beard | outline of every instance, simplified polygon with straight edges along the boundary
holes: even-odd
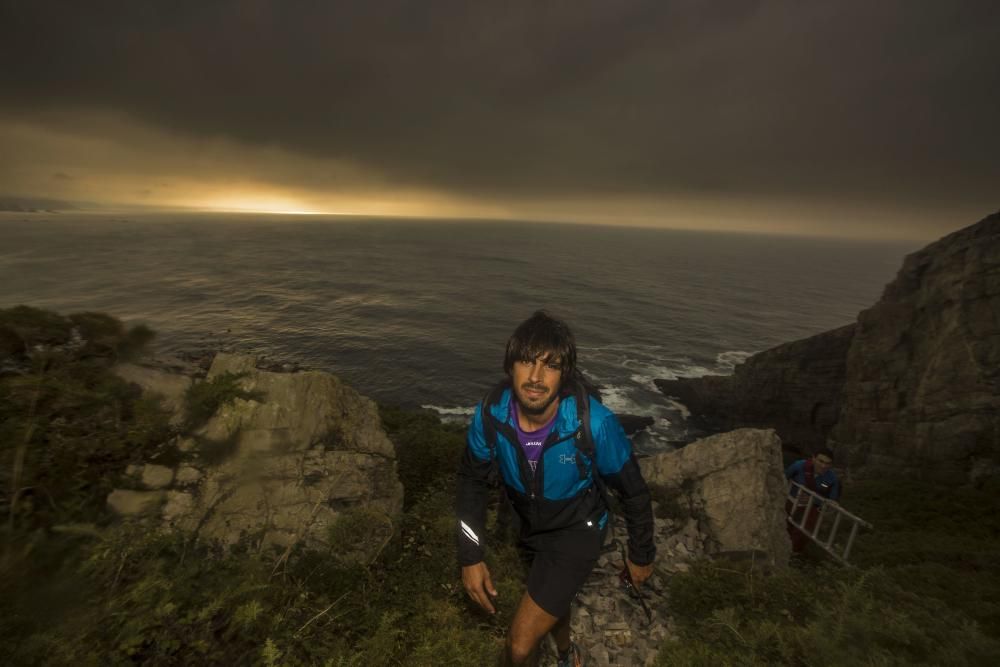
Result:
[[[558,397],[558,391],[542,385],[537,385],[523,384],[516,393],[517,398],[520,409],[526,414],[533,415],[542,415]],[[527,393],[528,389],[545,391],[546,393],[540,395],[536,398],[531,396]]]

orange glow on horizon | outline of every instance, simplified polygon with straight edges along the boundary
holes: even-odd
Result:
[[[276,196],[232,195],[228,195],[192,203],[194,207],[214,212],[278,214],[285,215],[316,215],[333,214],[337,212],[318,210],[293,198]]]

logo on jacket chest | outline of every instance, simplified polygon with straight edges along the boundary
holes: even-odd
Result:
[[[575,455],[560,454],[559,459],[559,464],[575,464]]]

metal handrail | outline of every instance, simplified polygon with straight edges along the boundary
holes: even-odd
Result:
[[[859,527],[873,529],[873,525],[851,513],[837,503],[826,498],[797,482],[790,480],[788,499],[793,504],[786,520],[797,528],[817,545],[842,564],[851,565],[848,561]],[[850,533],[841,553],[837,553],[834,542],[842,522],[845,518],[851,523]],[[834,512],[833,524],[825,540],[820,538],[820,529],[829,510]],[[821,510],[811,531],[805,527],[814,505]],[[802,492],[809,496],[802,506]],[[802,511],[797,522],[795,517],[801,507]]]

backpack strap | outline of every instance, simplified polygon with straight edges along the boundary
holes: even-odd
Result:
[[[576,463],[581,480],[586,477],[587,471],[581,455],[586,456],[590,464],[590,471],[593,484],[600,495],[607,514],[607,531],[601,549],[603,553],[613,549],[616,541],[613,511],[608,494],[607,487],[597,468],[596,455],[596,447],[592,432],[590,417],[590,397],[594,396],[600,402],[600,395],[591,393],[583,383],[579,382],[575,386],[574,397],[577,408],[577,416],[581,423],[581,427],[574,441],[577,450]]]
[[[581,423],[581,427],[575,438],[574,443],[579,453],[583,454],[592,463],[592,469],[595,462],[595,449],[590,420],[589,393],[581,383],[576,383],[574,394],[578,419]],[[581,481],[587,474],[587,470],[582,459],[578,455],[575,460]],[[600,475],[594,475],[596,479]]]
[[[484,439],[489,451],[491,466],[489,476],[490,484],[496,484],[499,480],[499,466],[496,455],[497,435],[495,420],[492,413],[491,407],[499,402],[505,389],[509,386],[509,382],[505,380],[495,385],[484,397],[480,404],[480,414],[482,419]]]
[[[577,408],[577,416],[581,423],[581,427],[574,441],[578,454],[582,453],[587,458],[591,465],[590,472],[595,485],[601,494],[606,506],[610,508],[608,500],[606,486],[597,468],[595,442],[593,437],[590,416],[590,398],[592,394],[582,384],[578,383],[574,393],[574,397]],[[576,456],[576,462],[581,481],[587,474],[587,470],[580,456]]]
[[[811,491],[817,492],[813,460],[811,458],[806,460],[804,467],[804,486]]]

